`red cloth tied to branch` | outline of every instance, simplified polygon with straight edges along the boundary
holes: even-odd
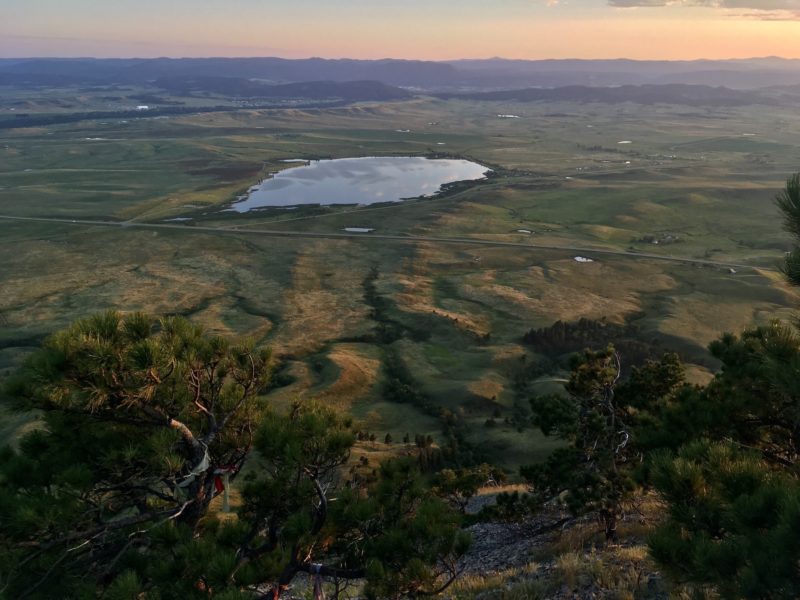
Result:
[[[221,493],[225,490],[225,486],[222,477],[223,475],[234,474],[237,472],[237,467],[233,463],[228,465],[224,465],[219,467],[214,470],[214,484],[215,490],[217,494]]]

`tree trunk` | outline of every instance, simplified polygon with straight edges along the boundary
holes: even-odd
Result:
[[[611,545],[617,543],[617,516],[616,511],[609,510],[601,512],[604,525],[606,544]]]
[[[179,518],[179,522],[188,526],[194,530],[198,523],[208,513],[208,507],[213,496],[211,489],[213,486],[213,476],[207,471],[203,476],[199,476],[188,488],[188,498],[193,500],[186,508]]]

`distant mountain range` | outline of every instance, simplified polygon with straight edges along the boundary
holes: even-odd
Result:
[[[534,61],[495,59],[440,62],[387,59],[383,60],[248,58],[68,59],[33,58],[29,59],[0,59],[0,84],[29,85],[85,85],[138,84],[173,81],[214,83],[209,78],[228,78],[239,81],[238,86],[247,86],[240,80],[254,80],[260,84],[283,84],[307,82],[332,82],[375,81],[388,85],[430,91],[491,91],[541,87],[651,85],[679,84],[721,86],[742,90],[752,90],[766,87],[800,85],[800,60],[773,58],[713,61],[541,60]]]
[[[0,83],[62,84],[67,81],[78,84],[139,84],[168,79],[182,80],[213,77],[226,77],[240,79],[254,79],[266,83],[278,84],[314,81],[377,81],[396,86],[430,86],[439,81],[451,79],[457,71],[449,64],[422,61],[382,60],[377,61],[308,59],[294,60],[275,58],[234,58],[176,59],[160,58],[156,59],[7,59],[0,61]]]
[[[28,87],[72,85],[84,89],[143,91],[128,98],[148,105],[148,115],[173,115],[224,108],[225,103],[209,104],[222,99],[239,99],[251,106],[267,107],[296,106],[339,106],[355,102],[404,100],[417,95],[430,95],[444,99],[515,102],[550,102],[666,104],[715,107],[756,105],[800,107],[800,61],[767,58],[744,61],[643,62],[626,60],[606,61],[514,61],[499,59],[460,61],[449,63],[390,60],[373,61],[309,59],[293,60],[267,58],[241,59],[0,59],[0,84]],[[0,120],[0,127],[29,126],[94,118],[107,118],[113,111],[68,114],[29,114],[19,111]],[[207,99],[201,108],[180,99],[186,96],[201,96]]]

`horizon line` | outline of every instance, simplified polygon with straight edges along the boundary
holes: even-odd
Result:
[[[780,56],[776,55],[718,58],[707,58],[703,57],[688,59],[630,58],[622,56],[613,58],[588,58],[580,57],[558,58],[510,58],[499,56],[472,58],[435,59],[387,57],[373,58],[355,58],[347,56],[329,57],[317,56],[291,57],[275,55],[259,55],[243,56],[221,55],[188,56],[166,55],[148,57],[131,55],[127,56],[102,56],[80,55],[62,56],[44,55],[34,56],[0,56],[0,60],[141,60],[207,60],[218,59],[231,60],[276,59],[290,61],[317,60],[330,61],[341,61],[345,60],[367,62],[394,61],[446,63],[468,61],[546,62],[564,62],[573,61],[596,62],[606,62],[623,61],[644,63],[653,62],[677,63],[684,62],[727,62],[765,60],[800,61],[800,56],[796,57]]]

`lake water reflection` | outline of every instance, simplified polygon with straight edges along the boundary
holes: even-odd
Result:
[[[422,157],[368,157],[312,161],[305,165],[284,170],[249,190],[248,194],[231,206],[236,212],[246,212],[256,208],[293,206],[307,204],[360,204],[365,205],[383,202],[393,202],[437,193],[444,184],[459,181],[483,179],[489,170],[485,166],[465,160],[447,159],[429,159]]]

